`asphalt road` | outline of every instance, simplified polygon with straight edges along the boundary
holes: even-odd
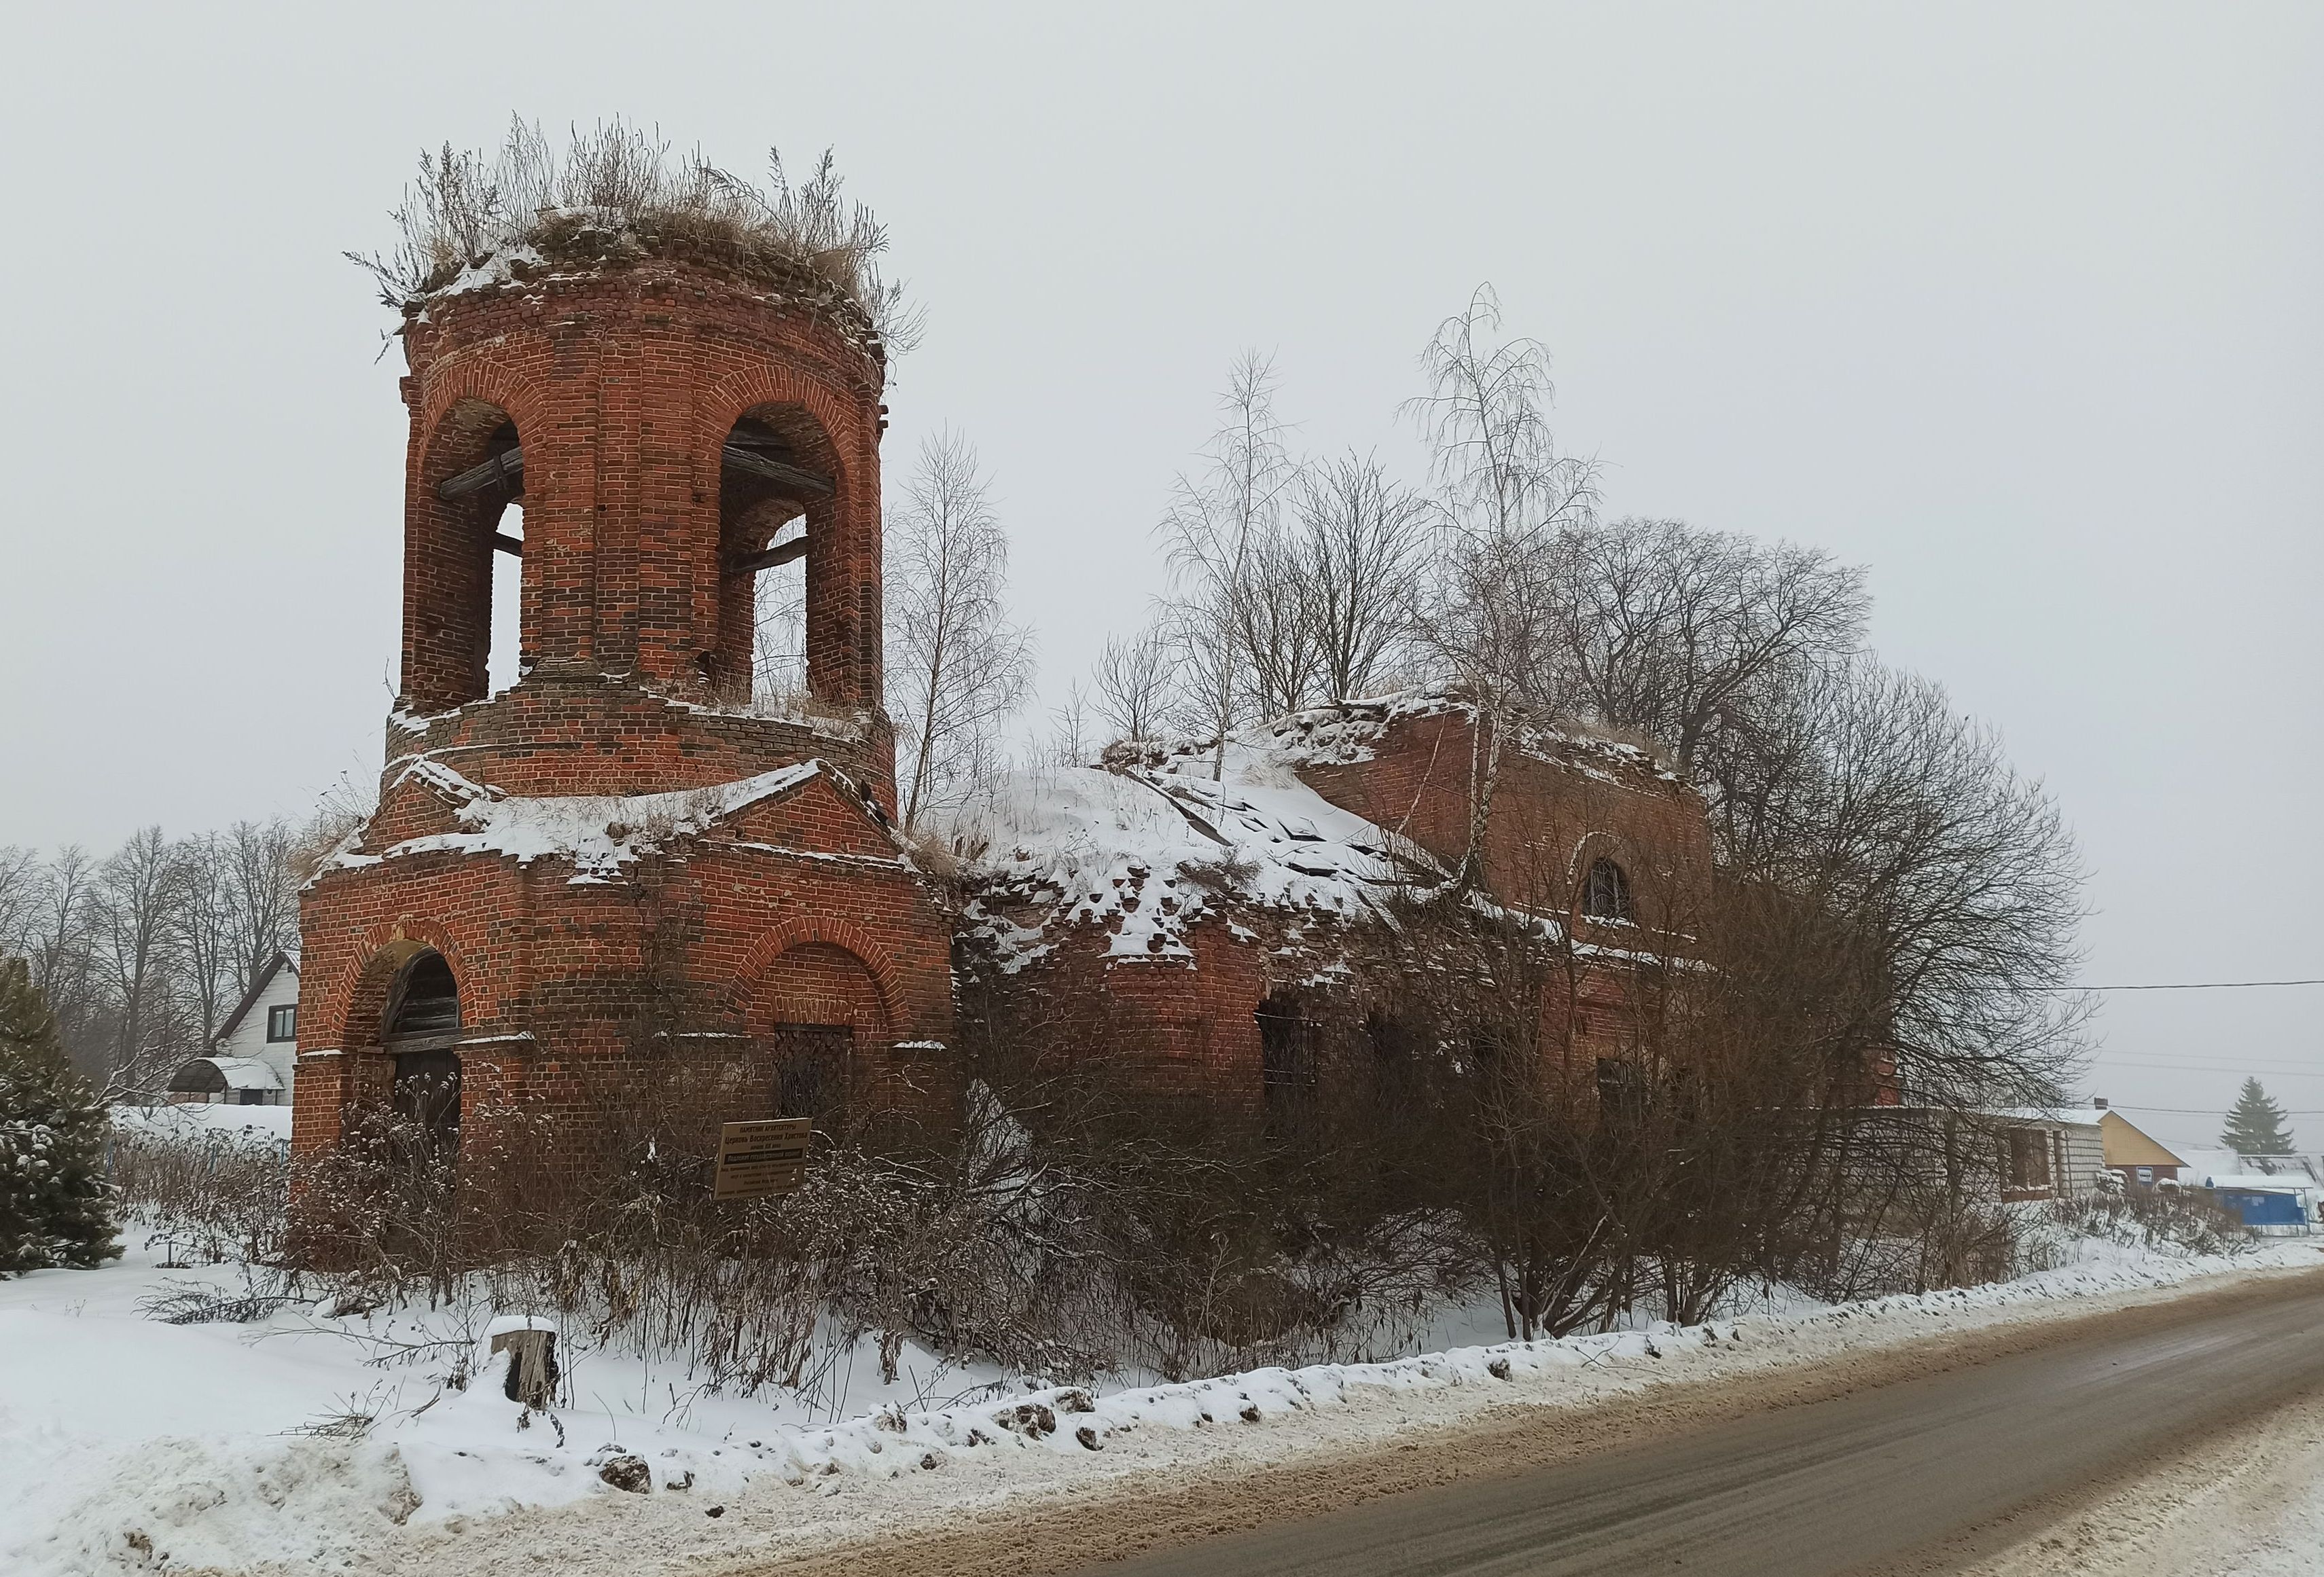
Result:
[[[2177,1320],[2162,1312],[2128,1331],[2100,1323],[2086,1336],[1944,1372],[1713,1425],[1694,1434],[1500,1478],[1471,1478],[1087,1570],[1111,1577],[1482,1577],[1486,1574],[1683,1572],[1697,1577],[1750,1573],[1800,1577],[1895,1569],[1942,1571],[2039,1526],[2042,1511],[2127,1475],[2164,1449],[2324,1387],[2324,1286],[2310,1276],[2231,1308],[2190,1306]]]

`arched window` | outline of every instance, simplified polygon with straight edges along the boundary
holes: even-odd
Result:
[[[1628,877],[1622,867],[1610,859],[1601,858],[1595,859],[1589,869],[1585,886],[1583,911],[1588,918],[1600,920],[1628,922],[1632,918],[1631,893]]]

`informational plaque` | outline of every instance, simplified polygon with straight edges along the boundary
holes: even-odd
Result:
[[[811,1138],[812,1120],[805,1117],[760,1120],[731,1121],[723,1124],[714,1182],[715,1199],[743,1199],[784,1194],[797,1188],[804,1179]]]

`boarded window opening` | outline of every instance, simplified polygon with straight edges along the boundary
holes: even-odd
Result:
[[[424,711],[482,699],[514,682],[523,668],[520,632],[522,591],[521,525],[509,516],[526,496],[526,459],[517,429],[506,413],[483,401],[463,401],[447,415],[428,446],[424,467],[429,483],[411,525],[405,592],[405,693],[411,703]]]
[[[390,1043],[456,1036],[462,1023],[457,985],[447,962],[438,954],[429,951],[406,964],[391,992],[385,1024],[385,1038]]]
[[[1643,1071],[1634,1063],[1623,1058],[1599,1058],[1596,1062],[1596,1078],[1601,1118],[1610,1120],[1635,1121],[1643,1115],[1646,1103],[1646,1084]]]
[[[383,1022],[383,1044],[394,1061],[390,1102],[397,1118],[419,1130],[429,1155],[443,1156],[457,1151],[461,1114],[461,1064],[455,1047],[461,1031],[462,1017],[456,980],[442,954],[430,951],[419,954],[404,965],[390,991]]]
[[[1272,1138],[1296,1138],[1311,1130],[1314,1113],[1321,1027],[1302,1015],[1296,999],[1277,995],[1261,1001],[1255,1013],[1261,1038],[1263,1114],[1266,1133]]]

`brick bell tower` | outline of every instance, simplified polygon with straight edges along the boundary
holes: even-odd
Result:
[[[893,832],[892,737],[881,707],[881,442],[885,353],[859,309],[819,280],[777,281],[632,250],[613,262],[540,264],[478,288],[452,287],[406,308],[408,411],[401,694],[388,723],[380,807],[305,890],[293,1149],[305,1157],[330,1146],[365,1103],[388,1103],[472,1157],[497,1114],[521,1108],[585,1145],[630,1092],[683,1084],[710,1118],[838,1114],[945,1107],[951,1014],[947,927]],[[761,572],[804,558],[804,695],[753,700],[754,582]],[[514,555],[521,573],[516,682],[487,693],[495,553]]]

